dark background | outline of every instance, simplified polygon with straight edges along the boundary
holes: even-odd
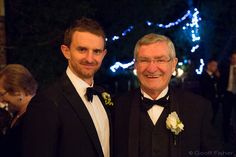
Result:
[[[175,44],[178,58],[181,60],[187,58],[191,60],[193,69],[198,66],[199,58],[207,59],[211,57],[215,57],[221,62],[225,62],[230,52],[235,49],[236,33],[236,0],[216,0],[212,1],[204,0],[142,0],[131,1],[123,0],[118,1],[102,0],[45,0],[5,0],[6,14],[5,18],[6,24],[7,46],[7,63],[17,63],[22,64],[28,68],[33,74],[41,86],[47,85],[64,72],[67,66],[67,62],[60,51],[60,44],[62,43],[64,31],[72,21],[83,16],[89,17],[99,21],[104,28],[108,38],[121,33],[130,26],[135,26],[134,30],[130,32],[123,38],[114,42],[107,42],[108,55],[105,58],[103,65],[100,71],[96,76],[95,81],[106,86],[115,92],[123,92],[138,85],[136,79],[131,72],[133,70],[120,70],[116,73],[112,73],[108,68],[117,61],[129,63],[133,57],[133,49],[137,40],[145,34],[153,32],[164,34],[170,37]],[[186,11],[195,7],[199,10],[202,20],[200,23],[200,37],[201,35],[200,48],[194,53],[189,53],[191,45],[181,29],[183,25],[179,25],[168,29],[164,29],[152,27],[147,27],[144,21],[149,20],[155,23],[160,23],[167,24],[172,21],[175,21],[186,13]],[[190,77],[194,72],[190,70]]]

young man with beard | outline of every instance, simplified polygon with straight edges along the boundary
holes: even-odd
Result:
[[[68,62],[68,66],[64,75],[56,82],[47,89],[37,94],[28,107],[26,113],[23,138],[23,157],[106,157],[110,157],[110,120],[110,116],[105,104],[101,91],[96,90],[93,79],[95,74],[100,67],[103,59],[106,54],[105,43],[105,37],[104,32],[100,25],[94,20],[86,18],[82,18],[74,23],[74,24],[65,31],[64,42],[61,46],[61,51]]]

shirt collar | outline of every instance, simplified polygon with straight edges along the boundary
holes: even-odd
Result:
[[[67,67],[66,73],[69,78],[79,94],[81,95],[85,95],[86,91],[88,87],[93,87],[93,83],[92,82],[92,86],[91,86],[84,81],[73,73],[69,67]]]
[[[207,70],[206,71],[211,77],[213,74],[211,71]]]
[[[159,95],[156,99],[157,100],[163,97],[167,94],[169,87],[168,89],[168,85]],[[152,100],[153,100],[148,94],[141,89],[141,94],[142,92],[143,96]]]
[[[236,66],[236,65],[230,65],[231,68],[235,68]]]

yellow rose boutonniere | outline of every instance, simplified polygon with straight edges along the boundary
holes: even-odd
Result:
[[[115,105],[114,104],[112,101],[110,94],[106,93],[108,92],[104,92],[103,91],[102,96],[104,100],[106,105],[111,106]]]

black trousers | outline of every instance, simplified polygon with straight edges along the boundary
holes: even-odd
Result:
[[[236,128],[234,128],[236,121],[236,115],[235,117],[236,109],[236,94],[234,94],[231,92],[225,92],[225,94],[222,102],[223,104],[223,133],[225,142],[228,142],[230,138],[231,139],[235,139],[235,134]],[[232,135],[234,136],[233,138],[231,137]]]

